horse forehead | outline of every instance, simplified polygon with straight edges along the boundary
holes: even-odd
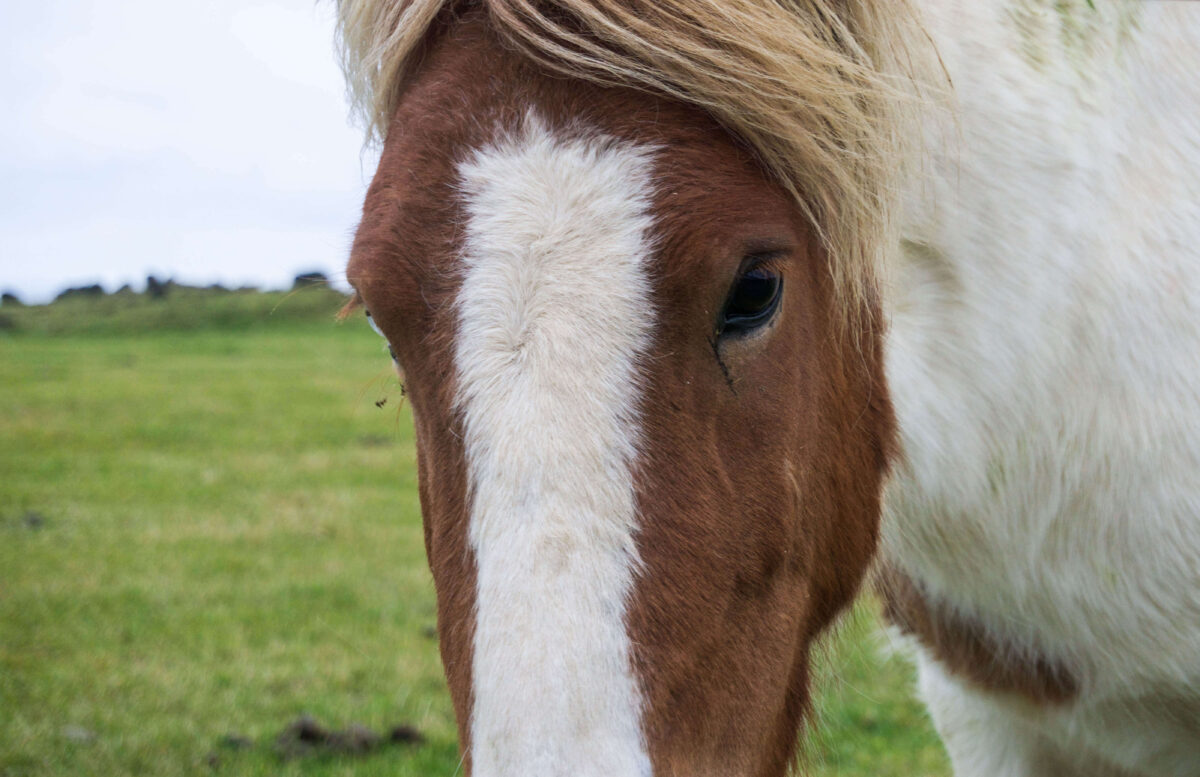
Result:
[[[619,242],[650,230],[653,149],[609,138],[594,130],[555,131],[531,109],[516,128],[503,130],[498,139],[473,152],[457,169],[458,185],[470,223],[466,238],[475,241],[473,249],[462,252],[467,265],[477,264],[481,238],[508,245],[508,250],[527,250],[527,261],[537,269],[547,249],[586,254],[597,240]],[[626,245],[627,250],[640,250],[640,246]],[[515,246],[529,242],[528,249]]]

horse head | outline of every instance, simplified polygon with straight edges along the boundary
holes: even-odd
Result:
[[[797,198],[795,179],[781,180],[759,149],[698,101],[601,69],[584,44],[619,49],[601,36],[604,20],[534,12],[521,2],[488,5],[343,3],[346,37],[380,26],[373,51],[389,36],[409,35],[409,50],[385,86],[382,156],[364,206],[347,275],[403,371],[414,418],[426,545],[437,593],[440,644],[468,772],[478,775],[765,775],[785,772],[808,699],[808,655],[815,638],[852,598],[876,545],[881,489],[894,429],[881,360],[881,326],[869,276],[850,293],[835,271],[838,225],[822,222],[819,199]],[[388,70],[376,60],[372,79]]]

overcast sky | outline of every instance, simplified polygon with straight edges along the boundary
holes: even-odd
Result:
[[[0,289],[13,289],[28,301],[44,301],[65,286],[100,282],[111,291],[126,281],[140,287],[148,273],[192,283],[287,285],[297,271],[316,269],[340,276],[374,158],[362,152],[362,132],[348,124],[344,92],[333,49],[332,0],[208,0],[199,4],[152,0],[2,0],[0,12]]]

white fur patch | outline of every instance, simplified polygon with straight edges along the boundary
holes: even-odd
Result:
[[[1200,119],[1200,7],[1197,3],[922,0],[924,23],[954,84],[955,116],[926,111],[929,156],[908,202],[905,245],[892,291],[888,373],[905,456],[887,492],[886,553],[942,602],[985,623],[999,641],[1044,653],[1070,667],[1082,688],[1070,704],[1045,709],[966,689],[923,660],[923,689],[961,776],[1102,775],[1118,770],[1159,777],[1200,777]]]
[[[471,749],[474,773],[482,777],[631,777],[652,772],[641,730],[641,696],[633,671],[624,614],[637,567],[635,497],[631,467],[637,452],[638,408],[637,361],[648,345],[653,317],[646,266],[650,252],[650,157],[646,151],[605,140],[556,138],[532,115],[519,131],[478,152],[459,169],[467,216],[455,360],[471,491],[469,537],[478,572]]]

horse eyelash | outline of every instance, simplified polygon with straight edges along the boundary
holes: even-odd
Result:
[[[785,266],[785,260],[788,253],[784,250],[773,250],[769,251],[756,252],[748,254],[742,268],[742,274],[752,269],[765,269],[783,277]]]

